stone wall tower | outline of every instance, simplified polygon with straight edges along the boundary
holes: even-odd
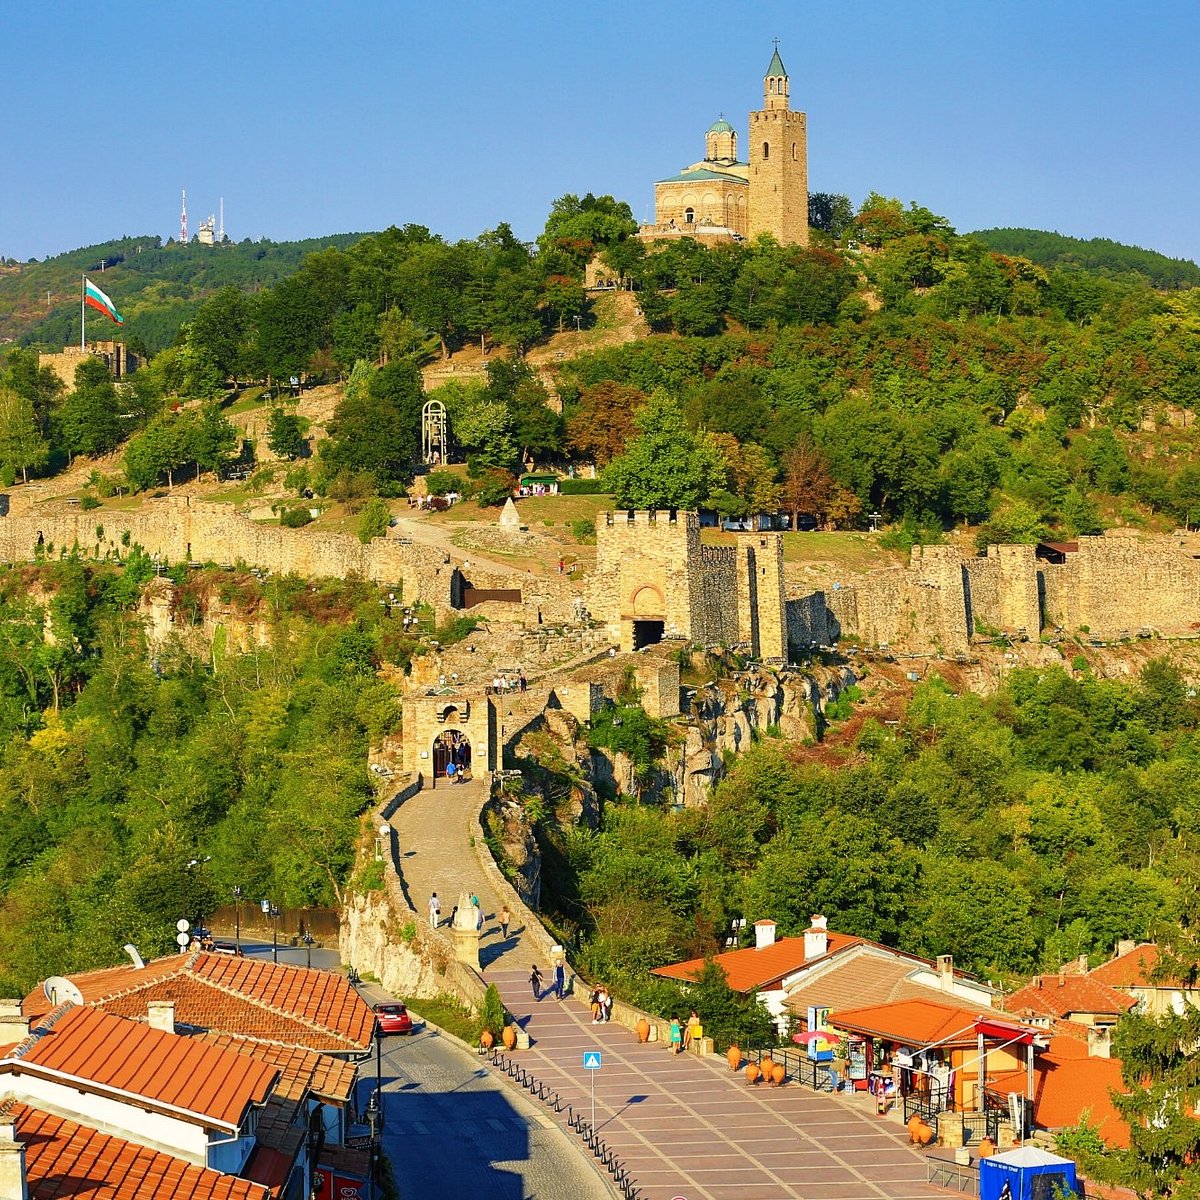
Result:
[[[776,48],[764,80],[764,108],[749,115],[749,237],[754,238],[765,232],[782,244],[808,246],[808,196],[806,118],[804,113],[792,111],[789,106],[789,78]]]

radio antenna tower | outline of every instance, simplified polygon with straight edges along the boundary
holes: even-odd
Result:
[[[188,242],[187,213],[186,206],[186,189],[183,189],[182,194],[181,222],[180,229],[180,244],[186,246]]]
[[[220,214],[220,225],[217,237],[218,244],[219,243],[223,242],[225,237],[223,219],[223,196],[220,200],[219,210]]]

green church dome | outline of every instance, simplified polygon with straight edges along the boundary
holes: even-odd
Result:
[[[707,133],[711,134],[716,133],[730,133],[734,132],[732,125],[721,117],[708,128]]]

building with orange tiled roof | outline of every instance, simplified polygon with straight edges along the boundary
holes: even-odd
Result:
[[[1183,981],[1159,976],[1157,969],[1161,959],[1160,948],[1154,943],[1135,944],[1131,941],[1121,941],[1112,960],[1089,971],[1088,977],[1131,996],[1139,1006],[1139,1010],[1154,1018],[1172,1013],[1181,1014],[1187,1006],[1200,1007],[1200,989]]]
[[[894,1081],[902,1094],[929,1091],[935,1081],[939,1089],[950,1093],[959,1111],[977,1110],[981,1104],[980,1084],[997,1072],[1007,1074],[1022,1068],[1028,1076],[1042,1030],[1004,1018],[1004,1014],[918,998],[831,1012],[827,1018],[830,1026],[862,1041],[868,1073]],[[875,1058],[875,1046],[882,1047],[880,1060]]]
[[[745,995],[754,994],[782,1027],[791,1012],[803,1019],[810,1008],[829,1008],[843,1001],[842,970],[853,976],[858,986],[870,987],[872,999],[879,990],[893,990],[903,978],[916,994],[940,994],[989,1008],[993,1002],[993,990],[955,969],[950,956],[943,956],[935,962],[852,935],[829,931],[824,915],[812,915],[810,928],[800,937],[775,938],[776,923],[766,919],[754,922],[755,946],[715,954],[711,959],[723,969],[730,988]],[[686,982],[697,980],[709,959],[698,958],[654,969],[654,976]]]
[[[1059,1019],[1091,1026],[1114,1025],[1121,1015],[1134,1007],[1137,1001],[1127,994],[1109,986],[1091,975],[1059,974],[1037,976],[1026,986],[1006,997],[1003,1006],[1006,1011],[1022,1017],[1050,1021]]]
[[[1085,1116],[1110,1147],[1125,1148],[1130,1144],[1129,1126],[1117,1109],[1112,1096],[1129,1092],[1122,1077],[1120,1060],[1089,1055],[1083,1045],[1073,1038],[1051,1037],[1049,1048],[1035,1059],[1032,1113],[1035,1126],[1052,1133],[1078,1124]],[[1010,1091],[1025,1094],[1026,1080],[1024,1071],[990,1075],[985,1089],[1003,1103]]]
[[[77,974],[70,978],[85,1003],[134,1020],[147,1020],[150,1002],[173,1002],[178,1023],[200,1030],[220,1032],[347,1057],[361,1056],[370,1049],[376,1019],[370,1007],[342,975],[335,972],[196,951],[149,962],[141,968],[131,965]],[[38,1017],[54,1006],[41,987],[26,997],[21,1008],[26,1015]]]
[[[193,1200],[273,1200],[266,1186],[183,1161],[169,1154],[10,1098],[0,1100],[0,1170],[7,1178],[25,1182],[29,1200],[55,1200],[59,1197],[86,1196],[88,1200],[161,1200],[166,1197]]]

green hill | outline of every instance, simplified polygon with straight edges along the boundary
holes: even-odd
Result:
[[[1171,258],[1160,253],[1102,238],[1080,239],[1041,230],[1014,228],[994,228],[965,235],[1000,253],[1024,257],[1044,267],[1066,269],[1073,268],[1109,276],[1139,274],[1155,288],[1174,289],[1200,286],[1200,266],[1190,260]]]
[[[288,242],[252,241],[205,246],[194,241],[185,247],[170,241],[164,245],[157,235],[126,237],[60,254],[44,261],[0,266],[0,340],[59,347],[79,341],[80,274],[88,273],[110,295],[125,318],[124,339],[153,353],[174,342],[180,324],[190,318],[202,300],[222,287],[232,285],[247,291],[273,285],[296,271],[306,254],[330,247],[345,249],[367,235],[358,232]]]

